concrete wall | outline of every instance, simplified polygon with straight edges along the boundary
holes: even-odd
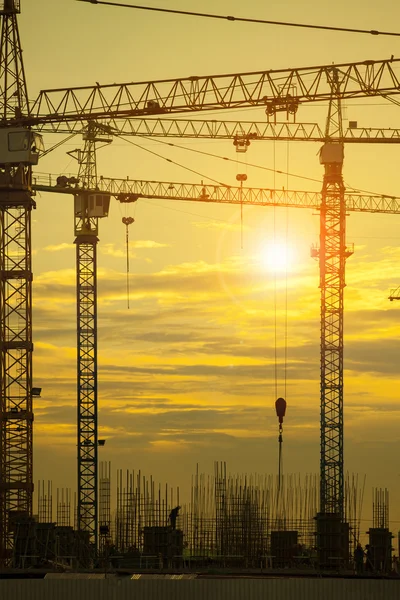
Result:
[[[112,578],[104,580],[80,580],[72,579],[26,580],[0,580],[0,600],[214,600],[400,600],[400,579],[393,580],[280,578],[272,579],[211,579],[183,580],[124,580]]]

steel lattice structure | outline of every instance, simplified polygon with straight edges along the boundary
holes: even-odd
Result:
[[[77,521],[79,530],[89,532],[90,540],[97,548],[97,491],[98,471],[97,454],[98,450],[97,431],[97,256],[97,239],[95,235],[89,236],[77,235],[76,242],[77,288],[77,420],[78,452],[78,512]]]
[[[98,177],[96,188],[101,192],[114,197],[121,202],[134,202],[142,198],[208,203],[216,203],[253,206],[270,206],[300,208],[308,208],[312,210],[319,210],[321,206],[321,192],[264,188],[235,187],[216,185],[198,184],[178,182],[147,181],[141,180]],[[344,196],[346,211],[366,213],[400,214],[400,197],[382,196],[345,192]],[[80,183],[63,187],[56,184],[57,176],[49,174],[34,177],[32,188],[36,191],[40,191],[71,195],[77,195],[83,193],[92,193],[93,189],[86,188]]]
[[[97,339],[97,265],[98,219],[90,215],[88,193],[82,193],[75,198],[76,271],[77,281],[77,426],[78,448],[78,508],[77,521],[79,530],[87,532],[91,544],[97,549],[98,533],[98,426]],[[96,159],[96,143],[104,140],[99,137],[99,132],[95,125],[89,124],[84,135],[85,144],[83,152],[78,154],[79,170],[79,179],[83,182],[86,189],[93,191],[96,187],[97,178]]]
[[[346,245],[346,211],[345,190],[342,173],[344,150],[342,143],[333,143],[328,141],[320,150],[320,161],[324,166],[325,171],[323,180],[320,215],[320,245],[319,254],[321,301],[321,323],[320,350],[321,354],[320,403],[320,514],[338,515],[341,522],[344,518],[344,471],[343,432],[343,328],[344,310],[345,266],[346,259],[353,253]],[[330,75],[331,79],[332,97],[329,106],[326,128],[326,140],[341,138],[343,134],[339,76],[337,69],[333,68]]]
[[[33,480],[32,467],[33,407],[32,398],[32,314],[31,211],[35,206],[31,191],[31,167],[23,164],[0,164],[0,350],[1,354],[0,381],[1,394],[0,401],[0,565],[9,563],[11,557],[14,520],[22,516],[29,516],[32,512]],[[19,2],[4,0],[0,7],[2,21],[0,51],[0,105],[1,123],[23,118],[29,112],[21,48],[16,17],[19,10]]]
[[[300,103],[320,101],[330,101],[332,92],[330,83],[332,64],[292,69],[286,69],[211,76],[193,77],[146,82],[139,82],[43,90],[33,104],[30,118],[25,122],[37,126],[53,125],[53,131],[64,130],[74,131],[77,122],[105,118],[110,123],[114,119],[210,110],[233,109],[252,106],[264,107],[269,115],[280,111],[295,114]],[[400,81],[395,72],[400,59],[335,64],[339,80],[339,99],[349,99],[400,94]]]
[[[321,310],[321,430],[321,461],[320,470],[321,478],[320,513],[338,513],[343,517],[344,506],[343,477],[343,309],[344,303],[343,294],[345,283],[345,260],[347,253],[345,238],[345,222],[346,208],[344,200],[344,188],[340,173],[333,174],[331,168],[324,178],[320,214],[320,249],[319,254],[320,266]]]
[[[163,138],[169,137],[195,139],[217,139],[253,141],[258,140],[303,141],[325,142],[325,133],[318,123],[275,122],[275,120],[266,122],[250,121],[208,120],[198,119],[150,118],[139,118],[115,119],[103,126],[106,132],[116,136],[158,137]],[[388,144],[399,143],[400,135],[400,128],[366,128],[353,126],[343,131],[343,137],[340,141],[348,143],[371,143]],[[65,127],[60,123],[57,128],[57,133],[71,133],[72,124],[67,123]],[[53,132],[53,126],[38,126],[42,132]],[[73,130],[80,134],[81,124],[77,122]],[[101,127],[100,121],[96,124]]]

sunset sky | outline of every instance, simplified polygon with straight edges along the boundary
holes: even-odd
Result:
[[[310,246],[318,242],[319,217],[308,210],[244,207],[242,232],[238,207],[142,199],[125,209],[112,200],[109,219],[100,221],[98,256],[99,296],[99,436],[108,439],[99,456],[116,467],[137,469],[186,490],[198,461],[201,471],[212,472],[214,460],[226,460],[230,472],[277,472],[277,421],[274,408],[275,309],[278,365],[278,395],[284,395],[285,322],[287,317],[287,415],[284,425],[284,468],[287,473],[313,473],[319,470],[319,266],[310,256]],[[39,89],[220,74],[400,57],[400,38],[320,31],[218,21],[87,4],[70,0],[21,0],[20,30],[30,99],[36,99]],[[356,247],[347,265],[345,300],[345,468],[367,478],[364,506],[366,517],[370,513],[372,487],[390,488],[392,531],[400,530],[400,372],[400,304],[388,302],[389,289],[400,285],[400,216],[349,214],[346,239]],[[35,403],[35,479],[52,479],[54,487],[76,487],[76,337],[75,258],[72,197],[41,193],[33,216],[34,282],[34,385],[43,387],[42,398]],[[247,186],[320,190],[323,172],[318,160],[319,143],[252,142],[246,154],[237,154],[231,141],[170,140],[176,147],[168,147],[155,140],[134,138],[135,146],[119,138],[98,153],[99,175],[196,183],[216,180],[234,186],[238,172],[248,174]],[[271,2],[146,0],[145,5],[255,18],[400,32],[400,6],[392,0]],[[398,146],[352,145],[345,148],[344,179],[348,188],[400,196]],[[400,107],[379,98],[344,103],[345,128],[351,119],[364,127],[400,127]],[[36,170],[41,173],[77,173],[77,165],[66,152],[83,146],[78,136],[41,160]],[[266,121],[262,108],[198,114],[198,118]],[[136,219],[130,230],[130,310],[126,298],[125,228],[120,219],[128,214]],[[296,121],[324,123],[327,107],[321,103],[300,107]],[[275,238],[288,256],[287,268],[278,269],[268,253]],[[44,144],[49,148],[63,137],[47,133]],[[203,155],[199,151],[229,158],[224,160]],[[273,168],[290,174],[274,174]]]

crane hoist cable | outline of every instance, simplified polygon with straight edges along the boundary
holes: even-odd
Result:
[[[228,185],[206,175],[205,175],[171,159],[169,159],[163,156],[128,139],[122,136],[116,136],[119,137],[128,143],[138,148],[151,154],[168,162],[191,172],[205,179],[207,179],[225,187],[229,187]],[[174,144],[166,144],[172,146]],[[160,142],[159,140],[156,141]]]
[[[236,176],[236,180],[240,182],[240,192],[239,190],[240,198],[240,210],[241,232],[241,249],[243,249],[243,195],[242,197],[243,191],[243,182],[247,180],[247,174],[239,174],[239,172]]]
[[[145,139],[154,143],[165,145],[185,150],[185,151],[211,157],[230,162],[234,161],[231,158],[211,153],[169,142],[166,142],[160,139],[156,139],[143,135],[137,136],[137,138]],[[286,171],[276,170],[260,165],[250,163],[236,159],[236,163],[245,165],[246,167],[250,167],[277,173],[283,175],[287,175]],[[113,134],[117,137],[137,147],[152,153],[170,162],[175,163],[158,154],[147,149],[133,142],[127,137],[120,134]],[[322,180],[293,173],[289,173],[290,176],[318,183],[322,185]],[[212,181],[216,181],[220,185],[225,185],[227,184],[222,184],[215,180],[211,179]],[[184,166],[177,163],[180,166]]]
[[[285,340],[284,367],[284,394],[287,398],[287,369],[288,343],[287,345],[288,339],[288,257],[286,257],[285,266],[285,323],[284,327],[285,333],[284,332]],[[285,216],[285,230],[286,250],[287,248],[289,228],[289,214],[288,207],[286,207]],[[287,153],[286,160],[287,164],[286,169],[286,189],[289,189],[289,141],[287,141]],[[288,253],[288,250],[285,251]]]
[[[278,418],[279,426],[279,432],[278,441],[279,447],[278,470],[278,492],[280,492],[283,467],[282,445],[283,441],[283,419],[286,412],[286,408],[287,404],[284,398],[280,397],[276,400],[275,405],[276,413]]]
[[[130,298],[129,275],[129,226],[134,222],[134,218],[130,217],[123,217],[122,220],[126,227],[126,277],[127,299],[127,304],[128,310],[130,307]]]
[[[275,404],[276,412],[279,422],[278,451],[278,495],[277,500],[279,505],[281,498],[280,494],[283,471],[283,454],[282,450],[283,436],[283,421],[286,411],[286,402],[284,398],[278,397]],[[278,374],[278,359],[277,302],[277,272],[275,268],[274,275],[274,363],[275,397],[278,396],[278,385],[279,381]],[[283,385],[285,398],[287,394],[287,345],[288,337],[287,333],[288,327],[288,279],[287,256],[285,256],[285,300],[284,343],[284,381]],[[288,231],[288,212],[286,209],[285,230],[285,251],[287,255]],[[274,207],[274,216],[273,220],[274,230],[274,246],[276,252],[276,212]],[[276,161],[275,146],[274,142],[274,153],[273,157],[274,165],[274,188],[275,186]],[[289,171],[289,153],[287,148],[287,179]]]

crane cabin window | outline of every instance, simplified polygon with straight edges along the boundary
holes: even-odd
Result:
[[[30,131],[20,131],[18,132],[10,132],[8,135],[8,148],[10,152],[16,152],[25,151],[29,149],[30,139]]]

